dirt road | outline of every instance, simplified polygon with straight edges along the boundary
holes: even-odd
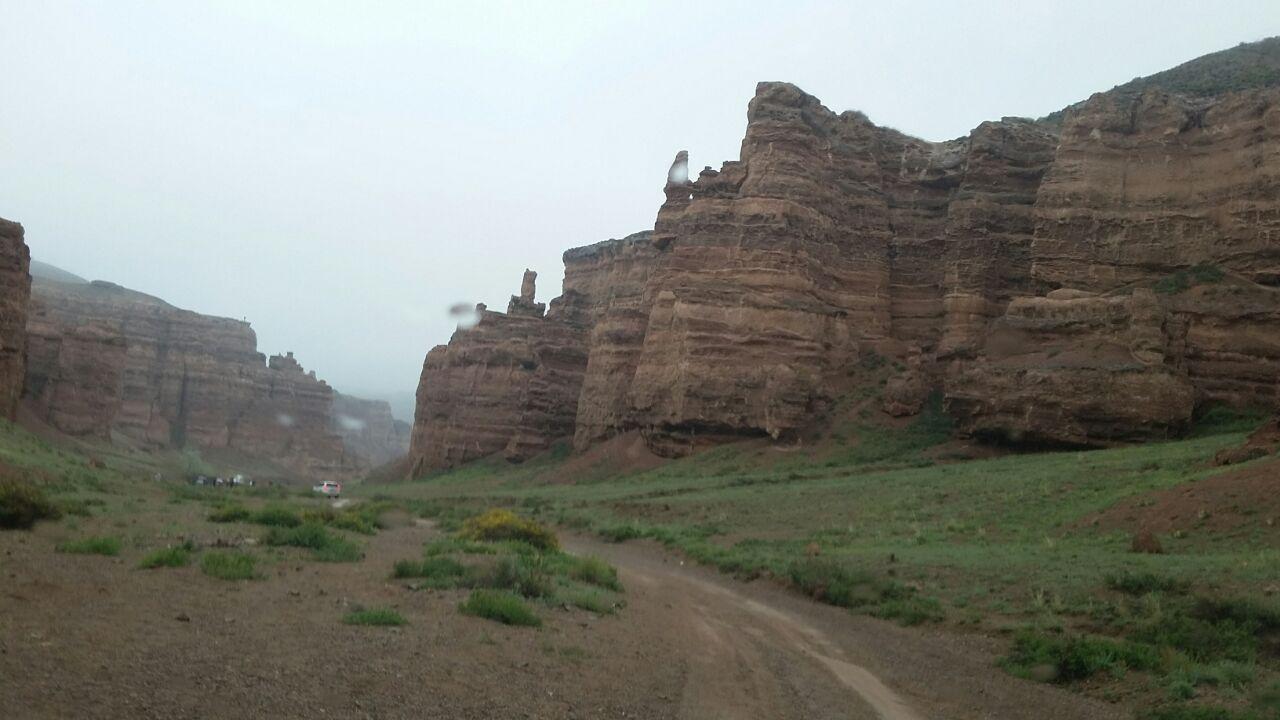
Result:
[[[177,528],[197,528],[200,542],[260,534],[260,528],[202,525],[203,510],[195,507],[188,518],[174,518],[172,506],[128,524],[126,549],[119,558],[59,554],[52,549],[59,540],[90,533],[120,532],[121,521],[94,518],[73,532],[61,524],[41,525],[35,532],[0,533],[0,716],[7,718],[435,718],[454,720],[498,718],[801,719],[1121,718],[1123,714],[1053,688],[1013,680],[992,667],[993,648],[983,642],[861,618],[760,583],[747,585],[686,565],[645,544],[608,545],[571,537],[570,549],[602,555],[618,565],[628,604],[617,616],[599,617],[582,611],[543,607],[544,629],[511,628],[458,613],[462,591],[414,591],[388,576],[395,560],[419,556],[432,528],[406,524],[365,540],[365,559],[359,563],[315,563],[302,552],[257,550],[264,577],[251,582],[227,582],[204,576],[197,567],[139,571],[136,562]],[[410,623],[403,628],[369,628],[341,624],[343,613],[358,606],[395,607]]]
[[[617,565],[628,588],[630,621],[654,642],[688,661],[682,680],[677,717],[729,720],[754,718],[927,720],[973,718],[1042,720],[1129,717],[1124,711],[1055,688],[1017,680],[993,667],[995,647],[986,640],[900,627],[815,603],[765,583],[742,584],[705,569],[684,564],[653,547],[609,544],[573,537],[567,542],[571,551],[601,555]]]

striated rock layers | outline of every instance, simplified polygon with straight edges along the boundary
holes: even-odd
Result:
[[[1091,446],[1179,433],[1205,403],[1280,405],[1280,89],[1256,88],[1215,95],[1181,96],[1157,88],[1100,94],[1066,111],[1060,122],[1010,118],[982,124],[965,138],[933,144],[875,125],[859,112],[834,113],[792,85],[762,82],[751,102],[740,159],[689,177],[687,152],[672,163],[654,231],[565,252],[565,289],[545,316],[514,303],[507,314],[483,312],[481,322],[430,353],[424,365],[411,453],[421,468],[443,467],[499,451],[514,459],[571,434],[578,448],[622,431],[639,430],[658,453],[679,454],[703,441],[757,435],[782,438],[820,421],[836,399],[864,379],[858,369],[891,359],[906,370],[887,385],[884,408],[895,415],[917,413],[930,392],[940,392],[964,433],[1018,442]],[[561,361],[539,378],[537,356],[548,352]]]
[[[36,279],[32,293],[33,310],[28,327],[31,344],[26,382],[27,403],[36,415],[65,433],[106,438],[114,433],[147,447],[225,449],[269,460],[294,474],[307,477],[343,477],[362,465],[359,458],[345,450],[342,438],[331,429],[334,391],[288,355],[266,358],[256,350],[256,336],[247,323],[204,315],[176,308],[159,299],[105,282],[79,283]]]
[[[0,218],[0,415],[13,420],[23,388],[26,348],[26,327],[31,283],[29,250],[24,240],[24,230],[20,224]]]
[[[547,311],[545,305],[534,302],[536,274],[526,271],[520,295],[512,297],[506,314],[487,310],[483,304],[476,307],[478,322],[472,327],[458,329],[449,344],[435,347],[427,354],[418,391],[415,423],[411,440],[415,474],[433,468],[448,467],[499,452],[509,460],[519,461],[547,448],[555,439],[572,435],[577,401],[586,360],[582,312],[569,298],[561,298]]]

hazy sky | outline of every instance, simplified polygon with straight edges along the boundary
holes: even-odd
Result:
[[[563,249],[652,227],[668,165],[677,149],[689,149],[693,169],[737,158],[748,102],[758,80],[792,81],[837,111],[860,108],[875,121],[934,141],[961,136],[981,121],[1007,115],[1040,116],[1114,85],[1244,41],[1280,34],[1280,1],[956,2],[516,2],[128,1],[0,0],[0,216],[24,223],[33,256],[89,278],[110,280],[196,311],[251,320],[264,353],[288,350],[342,392],[396,398],[403,416],[428,348],[447,341],[454,327],[445,310],[459,300],[504,308],[527,266],[540,272],[539,301],[558,295]]]

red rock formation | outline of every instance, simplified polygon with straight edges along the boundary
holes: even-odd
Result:
[[[976,361],[957,361],[948,384],[947,409],[966,433],[1013,442],[1084,446],[1176,435],[1190,421],[1194,405],[1194,390],[1181,361],[1182,343],[1181,328],[1151,290],[1135,290],[1131,296],[1098,297],[1085,292],[1057,290],[1044,297],[1015,299],[988,335]]]
[[[256,349],[256,337],[247,323],[184,311],[153,297],[104,282],[70,283],[37,279],[33,291],[35,309],[27,330],[32,336],[31,369],[27,379],[28,405],[57,428],[72,434],[107,437],[112,430],[150,447],[189,447],[232,450],[272,461],[292,472],[307,477],[347,477],[358,464],[344,452],[342,440],[330,430],[333,390],[303,370],[290,355],[272,357],[269,364]]]
[[[24,231],[20,224],[0,218],[0,415],[9,419],[14,417],[24,381],[26,342],[25,326],[27,319],[31,282],[29,273],[30,255],[24,240]]]
[[[437,467],[494,452],[519,433],[520,383],[487,382],[484,374],[504,361],[482,356],[514,338],[527,348],[543,333],[582,326],[586,366],[575,408],[542,408],[546,416],[574,415],[575,447],[638,428],[658,453],[679,454],[703,440],[754,435],[784,436],[817,422],[858,377],[855,366],[873,353],[912,365],[885,388],[884,408],[895,415],[916,413],[929,393],[942,389],[964,432],[1030,442],[1089,445],[1176,434],[1202,403],[1280,404],[1280,89],[1250,89],[1247,71],[1229,83],[1242,91],[1192,97],[1172,94],[1158,87],[1195,87],[1204,74],[1186,67],[1094,97],[1045,122],[1011,118],[982,124],[964,139],[932,144],[875,125],[859,112],[834,113],[792,85],[762,82],[750,104],[740,159],[689,177],[686,151],[674,158],[653,233],[566,251],[564,295],[550,304],[560,322],[528,323],[455,339],[424,364],[414,450],[424,466]],[[447,432],[452,454],[421,453],[432,433]],[[466,386],[503,420],[485,429],[485,411],[455,388]],[[568,348],[571,335],[551,342]]]
[[[46,318],[38,297],[32,302],[32,311],[27,326],[27,363],[24,392],[26,404],[40,420],[67,434],[107,439],[121,404],[124,374],[127,358],[126,342],[118,327],[96,322],[75,326],[60,326]]]
[[[584,328],[555,311],[544,316],[543,305],[534,302],[534,274],[527,271],[520,296],[513,296],[505,314],[478,307],[479,321],[474,327],[458,329],[447,346],[438,346],[427,354],[418,391],[417,410],[411,444],[415,472],[453,466],[498,452],[515,462],[545,449],[557,439],[573,436],[576,404],[586,363]]]

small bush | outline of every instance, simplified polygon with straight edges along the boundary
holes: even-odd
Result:
[[[523,518],[508,510],[492,509],[484,513],[466,520],[458,535],[461,539],[478,541],[497,542],[512,540],[525,542],[540,550],[555,550],[559,548],[559,543],[553,532],[532,520]]]
[[[510,555],[501,557],[487,577],[480,580],[480,584],[497,589],[509,590],[525,597],[534,598],[546,598],[555,595],[555,581],[541,556]]]
[[[359,546],[346,539],[334,535],[323,526],[315,523],[309,523],[293,527],[272,526],[263,540],[268,546],[288,546],[304,548],[312,550],[315,559],[328,562],[345,562],[358,561],[362,556]]]
[[[946,617],[940,604],[936,599],[924,597],[913,596],[911,597],[886,600],[870,609],[869,613],[875,617],[885,619],[894,620],[903,625],[912,626],[930,622],[940,622]]]
[[[504,624],[517,626],[540,627],[542,623],[541,619],[535,614],[520,597],[508,592],[489,590],[474,590],[466,600],[459,605],[459,610],[465,614],[494,620]]]
[[[149,569],[163,567],[181,567],[189,564],[191,557],[191,551],[189,547],[183,546],[176,546],[157,550],[147,555],[139,564],[140,568]]]
[[[121,542],[119,538],[109,537],[92,537],[61,543],[56,548],[57,552],[77,554],[94,554],[108,556],[115,556],[119,554],[121,547]]]
[[[256,558],[249,554],[238,552],[209,552],[202,557],[201,568],[205,575],[225,580],[244,580],[253,579],[256,575]]]
[[[401,626],[408,623],[397,611],[386,608],[378,608],[370,609],[355,610],[345,615],[343,619],[344,623],[352,625],[377,626]]]
[[[298,513],[291,509],[279,506],[269,506],[253,514],[252,521],[258,524],[276,527],[283,527],[288,528],[297,527],[303,524],[302,518]]]
[[[43,490],[29,482],[12,479],[2,479],[0,483],[0,529],[27,529],[33,526],[36,521],[47,519],[56,519],[62,515],[59,508],[47,498]]]
[[[455,538],[445,538],[429,542],[425,548],[425,553],[428,557],[451,554],[491,555],[497,553],[497,548],[493,545],[462,540]]]
[[[459,562],[449,557],[435,556],[420,562],[409,560],[401,560],[396,563],[393,570],[393,577],[400,578],[423,578],[428,581],[427,585],[438,589],[457,586],[466,582],[467,568]]]
[[[603,526],[596,529],[596,533],[609,542],[619,543],[642,538],[647,536],[647,532],[644,529],[633,523],[620,523],[616,524]]]
[[[588,556],[580,558],[574,558],[568,572],[569,577],[578,581],[616,591],[622,590],[615,568],[602,559],[594,556]]]
[[[1203,663],[1224,660],[1249,663],[1256,657],[1261,637],[1280,630],[1280,613],[1273,609],[1242,600],[1200,598],[1189,606],[1185,605],[1167,609],[1155,618],[1138,626],[1131,634],[1134,640],[1154,645],[1171,647],[1183,652],[1194,661]]]
[[[208,521],[217,523],[248,522],[252,517],[252,513],[245,507],[238,505],[224,505],[214,509],[208,516]]]
[[[1065,682],[1087,679],[1099,672],[1128,668],[1136,670],[1154,669],[1160,663],[1159,654],[1155,648],[1147,645],[1086,636],[1053,636],[1032,631],[1018,633],[1011,653],[1000,660],[1001,667],[1018,677]],[[1041,669],[1050,669],[1048,674],[1040,675]]]
[[[1159,576],[1152,573],[1132,573],[1127,571],[1118,575],[1110,575],[1106,577],[1106,583],[1109,588],[1127,594],[1137,596],[1160,592],[1167,593],[1184,593],[1188,586],[1185,582],[1170,578]]]
[[[613,600],[599,591],[584,588],[577,590],[573,590],[567,593],[564,597],[565,602],[575,607],[599,614],[612,614],[616,608]]]

